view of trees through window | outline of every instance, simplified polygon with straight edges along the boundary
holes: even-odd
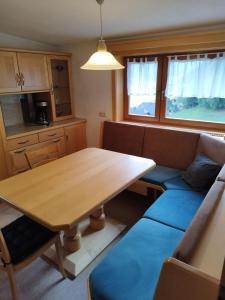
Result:
[[[166,117],[169,118],[176,119],[193,120],[213,122],[225,123],[225,99],[221,98],[204,99],[193,98],[187,98],[167,99],[166,104]]]
[[[137,96],[139,95],[133,96],[133,95],[129,97],[129,114],[136,115],[140,115],[152,117],[155,117],[155,113],[156,99],[148,96]]]

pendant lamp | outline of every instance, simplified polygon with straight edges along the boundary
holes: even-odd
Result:
[[[97,51],[91,55],[88,61],[82,66],[81,65],[81,69],[90,70],[113,70],[122,69],[125,67],[119,63],[111,53],[107,51],[107,49],[105,41],[103,38],[102,29],[102,5],[104,1],[105,0],[97,0],[95,1],[99,4],[100,10],[100,16],[101,36],[99,42],[98,41]]]

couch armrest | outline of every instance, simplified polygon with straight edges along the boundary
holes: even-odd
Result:
[[[190,300],[197,300],[201,299],[208,300],[217,300],[219,291],[219,281],[212,277],[187,264],[184,263],[174,258],[168,258],[164,263],[161,271],[160,276],[153,300]]]

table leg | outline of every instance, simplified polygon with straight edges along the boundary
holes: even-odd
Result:
[[[81,233],[79,232],[78,225],[76,225],[76,226],[64,232],[64,237],[63,235],[64,243],[64,249],[69,252],[74,252],[80,249],[81,245]]]
[[[100,230],[104,228],[105,226],[105,220],[104,207],[103,205],[97,209],[94,213],[90,215],[90,227],[94,230]]]

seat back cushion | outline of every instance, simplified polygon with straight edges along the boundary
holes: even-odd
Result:
[[[211,159],[215,161],[222,166],[224,163],[225,165],[225,140],[224,140],[221,138],[211,136],[207,134],[201,134],[200,137],[197,149],[198,154],[199,153],[203,153],[209,157]]]
[[[39,224],[25,216],[22,216],[3,228],[2,227],[2,232],[10,254],[12,264],[16,264],[21,262],[34,253],[54,237],[57,233],[51,231]]]
[[[141,156],[144,136],[144,127],[136,125],[126,124],[106,121],[104,122],[103,137],[103,149],[119,152],[132,155]]]
[[[142,157],[144,157],[153,159],[157,164],[165,166],[179,169],[183,170],[187,168],[194,159],[199,138],[199,134],[197,133],[179,131],[173,130],[154,128],[146,127],[145,132]]]
[[[194,190],[202,192],[203,191],[209,190],[209,189],[215,180],[221,169],[221,166],[214,161],[209,158],[204,154],[202,153],[198,153],[195,159],[183,174],[183,180],[193,188]]]
[[[225,187],[224,183],[216,181],[211,188],[206,196],[199,209],[192,222],[174,253],[174,257],[186,263],[189,263],[191,259],[205,229],[217,205],[221,199]]]

